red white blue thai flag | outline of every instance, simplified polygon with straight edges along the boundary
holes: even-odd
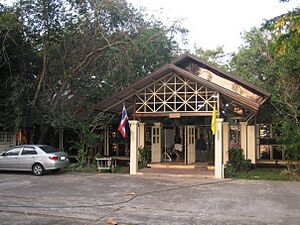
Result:
[[[126,131],[125,126],[128,119],[127,113],[126,110],[125,105],[123,102],[122,116],[121,121],[119,125],[118,129],[121,133],[124,138],[126,137]]]

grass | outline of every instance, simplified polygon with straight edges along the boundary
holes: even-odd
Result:
[[[240,179],[244,179],[261,180],[268,180],[287,181],[300,181],[300,176],[296,176],[282,175],[283,168],[254,168],[256,169],[251,169],[251,170],[247,172],[245,171],[239,172],[238,176],[234,178]]]

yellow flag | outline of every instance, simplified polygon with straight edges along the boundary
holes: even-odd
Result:
[[[212,115],[211,124],[211,130],[213,135],[215,135],[216,131],[216,115],[217,117],[216,113],[217,115],[216,104],[214,103],[213,111]]]

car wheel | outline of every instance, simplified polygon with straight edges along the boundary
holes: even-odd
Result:
[[[34,175],[39,176],[43,174],[44,173],[44,169],[42,165],[38,163],[36,164],[34,164],[32,168],[32,171]]]

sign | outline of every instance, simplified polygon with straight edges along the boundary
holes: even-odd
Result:
[[[181,116],[181,114],[179,113],[169,113],[169,118],[180,118]]]

